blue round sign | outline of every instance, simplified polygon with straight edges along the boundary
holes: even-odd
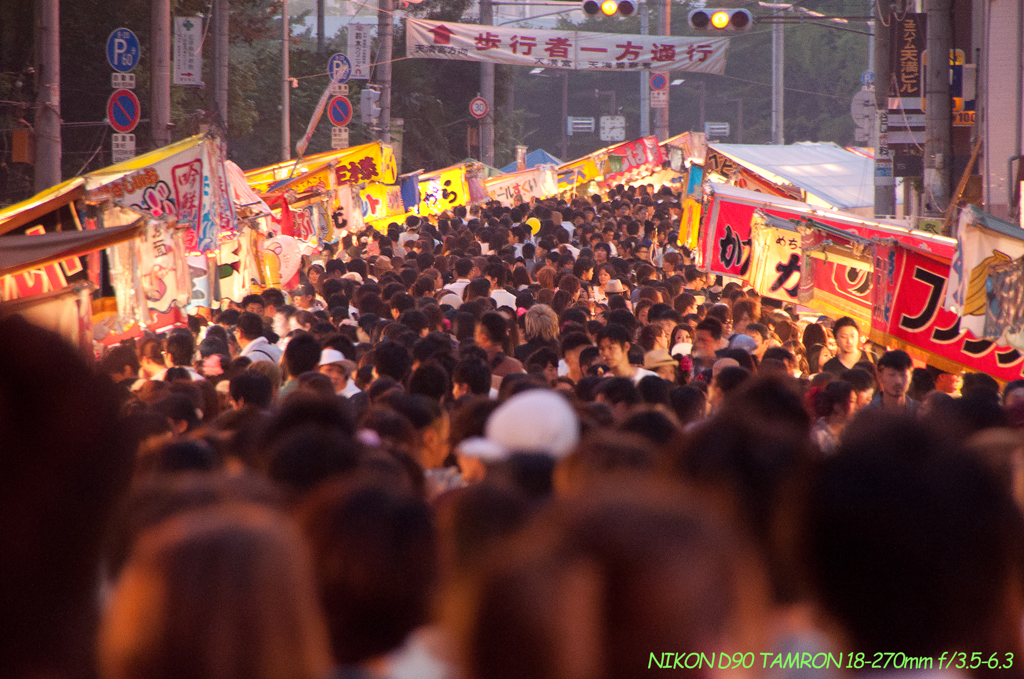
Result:
[[[335,126],[342,127],[347,126],[352,117],[352,105],[349,99],[343,96],[337,96],[330,101],[328,107],[328,117]]]
[[[114,70],[124,73],[132,71],[138,63],[140,58],[140,44],[136,36],[129,28],[118,28],[113,31],[108,38],[106,49],[107,59]]]
[[[118,133],[129,133],[137,126],[141,113],[139,100],[132,91],[123,89],[114,91],[108,101],[107,110],[108,122]]]
[[[329,58],[328,67],[328,72],[332,80],[341,83],[346,83],[350,79],[351,73],[351,63],[347,56],[343,53],[336,53]]]
[[[665,74],[657,73],[652,75],[650,80],[651,88],[658,91],[662,90],[666,88],[668,84]]]
[[[861,77],[862,85],[867,86],[874,84],[875,75],[873,71],[864,71]]]

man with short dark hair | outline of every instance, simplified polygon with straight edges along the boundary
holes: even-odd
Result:
[[[473,260],[467,257],[456,260],[454,267],[456,278],[453,282],[444,287],[451,291],[461,298],[466,287],[471,281],[471,273],[474,268]]]
[[[168,335],[164,343],[164,360],[167,368],[180,367],[188,371],[193,381],[203,381],[205,378],[192,368],[192,360],[196,350],[195,339],[190,330],[186,328],[174,328]],[[153,376],[153,380],[164,380],[167,371],[165,370]]]
[[[866,408],[894,411],[904,411],[910,414],[914,414],[919,406],[919,402],[907,396],[913,364],[911,357],[905,352],[900,350],[886,352],[879,360],[877,364],[877,370],[878,392],[872,401]]]
[[[243,310],[243,311],[253,313],[261,317],[264,315],[266,304],[263,297],[257,294],[252,294],[244,296],[240,304]]]
[[[316,371],[321,357],[321,345],[312,334],[302,331],[291,337],[283,355],[283,362],[288,374],[288,380],[282,387],[280,391],[280,397],[284,397],[298,386],[298,377],[307,371]]]
[[[232,406],[236,411],[246,407],[256,408],[262,410],[269,408],[273,394],[273,389],[270,379],[265,375],[255,370],[244,370],[229,381],[229,395]]]
[[[241,349],[238,355],[242,357],[247,357],[254,362],[260,361],[279,362],[282,354],[281,349],[269,343],[263,335],[263,325],[262,320],[256,313],[246,312],[240,315],[235,330],[235,336]]]
[[[566,376],[570,378],[575,383],[579,382],[584,376],[580,363],[580,355],[583,350],[593,345],[589,337],[583,332],[575,331],[567,334],[562,338],[560,347],[562,355],[562,359],[568,369]]]
[[[125,345],[118,345],[111,348],[101,362],[101,368],[103,372],[110,376],[112,380],[126,391],[130,390],[131,386],[138,380],[138,375],[141,365],[138,357],[132,347]]]
[[[491,370],[485,361],[474,357],[469,357],[459,361],[452,372],[453,397],[457,400],[465,396],[488,396],[491,388]]]
[[[630,333],[626,328],[614,323],[609,323],[596,334],[597,344],[603,363],[608,366],[613,376],[629,378],[635,384],[648,375],[657,375],[650,371],[631,364],[628,356],[631,343]]]

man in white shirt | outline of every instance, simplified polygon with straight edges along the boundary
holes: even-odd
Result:
[[[235,331],[236,338],[241,349],[239,357],[248,357],[252,362],[263,361],[279,363],[282,352],[280,348],[269,343],[263,335],[263,323],[259,316],[253,313],[245,312],[239,316]]]
[[[653,372],[630,364],[628,356],[631,336],[625,327],[611,322],[597,333],[597,344],[602,362],[608,366],[613,375],[617,377],[628,377],[637,385],[645,376],[658,376]]]
[[[461,258],[455,262],[454,271],[455,269],[456,280],[444,287],[449,290],[461,298],[466,287],[471,281],[471,273],[474,267],[473,259],[468,258]]]

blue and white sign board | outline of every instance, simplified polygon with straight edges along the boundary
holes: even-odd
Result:
[[[874,85],[875,75],[873,71],[866,71],[862,73],[861,79],[863,87],[868,87]]]
[[[351,64],[347,56],[343,53],[336,53],[328,60],[328,72],[332,81],[340,83],[347,83],[350,78],[352,69]]]
[[[651,109],[657,109],[668,108],[669,104],[669,83],[668,74],[663,72],[656,72],[651,75],[650,82],[650,96],[649,100]]]
[[[118,28],[113,31],[108,38],[106,49],[107,58],[113,70],[123,73],[131,72],[138,64],[140,57],[140,44],[136,36],[129,28]]]

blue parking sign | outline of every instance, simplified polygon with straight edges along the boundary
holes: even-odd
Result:
[[[140,44],[136,36],[129,28],[118,28],[113,31],[108,38],[106,49],[108,61],[114,70],[123,73],[131,72],[138,63],[140,58]]]

